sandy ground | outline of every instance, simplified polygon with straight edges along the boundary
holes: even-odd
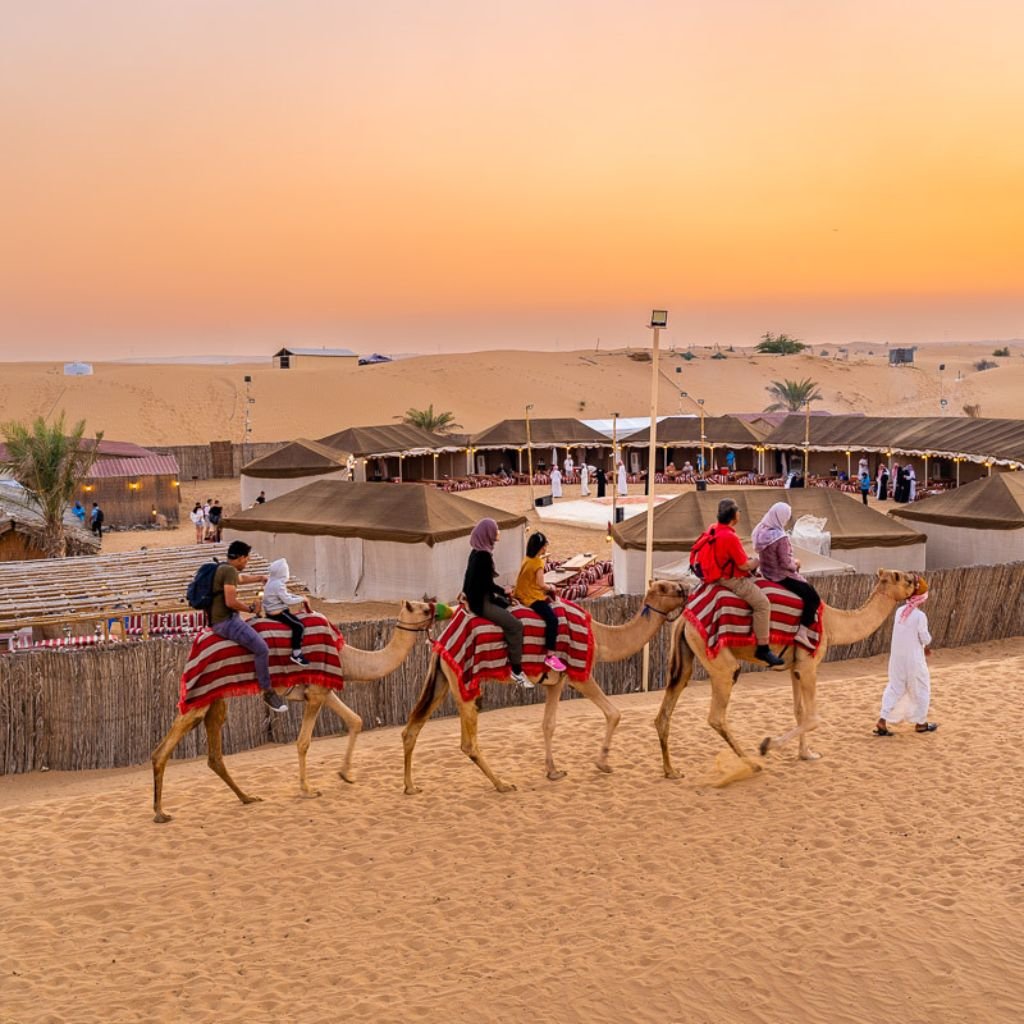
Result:
[[[609,777],[593,770],[601,718],[586,701],[563,705],[556,749],[569,778],[553,785],[543,778],[539,707],[496,712],[481,717],[483,750],[519,791],[500,796],[460,753],[457,721],[432,722],[416,750],[420,796],[402,795],[399,730],[368,733],[358,742],[358,784],[346,787],[336,776],[343,740],[318,739],[310,752],[311,778],[324,792],[318,801],[298,797],[294,749],[269,747],[229,758],[229,768],[265,802],[242,807],[201,761],[170,763],[167,782],[168,826],[151,823],[149,767],[76,774],[40,774],[0,778],[0,811],[6,865],[0,899],[0,1018],[7,1024],[46,1022],[338,1022],[653,1022],[675,1024],[904,1022],[911,1024],[1018,1022],[1024,990],[1020,922],[1024,901],[1019,813],[1021,705],[1005,699],[1005,683],[1024,672],[1024,639],[939,653],[933,658],[935,735],[871,736],[884,678],[883,659],[825,666],[818,763],[800,763],[793,748],[771,754],[766,771],[751,779],[716,789],[724,746],[705,723],[707,684],[695,684],[677,709],[672,745],[685,779],[663,779],[652,722],[659,694],[616,699],[623,712]],[[735,694],[731,721],[751,743],[789,722],[789,689],[775,677],[744,677]]]
[[[245,375],[252,376],[251,437],[254,441],[285,441],[301,436],[319,438],[349,426],[391,423],[410,407],[452,411],[465,431],[479,431],[504,418],[523,418],[526,403],[533,403],[533,417],[607,418],[614,410],[625,416],[649,415],[650,365],[620,351],[534,352],[505,351],[423,356],[375,366],[274,370],[269,364],[228,366],[97,364],[91,377],[64,377],[62,363],[9,363],[0,365],[0,407],[11,420],[65,412],[72,422],[84,418],[90,431],[103,430],[107,438],[147,444],[205,444],[212,440],[243,441],[246,400]],[[918,348],[914,367],[889,368],[885,347],[851,346],[847,359],[837,359],[835,346],[815,346],[810,354],[759,357],[737,349],[717,361],[711,349],[695,347],[693,361],[683,361],[681,350],[664,349],[661,414],[694,413],[696,407],[678,395],[680,389],[705,400],[708,414],[761,411],[770,402],[764,387],[774,380],[811,378],[820,384],[823,410],[884,415],[940,415],[940,398],[946,398],[950,415],[963,415],[964,404],[980,404],[983,416],[1017,416],[1024,382],[1024,345],[1012,345],[1009,357],[992,357],[992,344],[936,344]],[[999,365],[979,373],[973,365],[983,357]]]

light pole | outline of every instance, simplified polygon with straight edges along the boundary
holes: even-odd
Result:
[[[804,485],[809,487],[809,452],[810,430],[810,400],[805,400],[805,431],[804,448],[803,469]]]
[[[535,507],[534,488],[532,461],[532,452],[530,422],[530,412],[534,406],[528,403],[525,408],[526,420],[526,437],[529,485],[530,503],[531,508]]]
[[[668,313],[664,310],[652,310],[649,327],[653,332],[650,419],[650,455],[647,479],[647,490],[648,494],[645,555],[645,590],[650,583],[653,573],[653,544],[655,499],[654,476],[654,466],[656,459],[660,331],[666,327]],[[650,652],[649,643],[643,647],[642,688],[645,693],[649,687]]]
[[[706,474],[707,459],[705,450],[706,446],[705,423],[705,411],[703,398],[694,398],[685,391],[680,391],[681,397],[685,397],[696,405],[698,409],[700,420],[700,448],[701,452],[700,461],[700,471],[699,475],[702,480]]]
[[[617,412],[612,412],[613,434],[613,456],[612,479],[612,524],[614,525],[616,521],[616,516],[618,477],[618,464],[619,460],[617,438],[617,420],[620,414]]]

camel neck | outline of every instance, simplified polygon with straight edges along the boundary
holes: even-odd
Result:
[[[595,661],[610,662],[625,660],[636,653],[652,638],[666,621],[665,615],[651,608],[646,604],[625,624],[618,626],[607,625],[592,621],[595,644]]]
[[[865,603],[856,609],[838,609],[827,605],[824,611],[824,626],[829,645],[840,645],[853,643],[861,640],[872,634],[885,620],[897,603],[880,588],[876,588]]]
[[[345,644],[342,650],[343,675],[347,678],[366,680],[377,680],[396,670],[405,660],[422,631],[404,628],[395,628],[388,642],[381,650],[368,651]]]

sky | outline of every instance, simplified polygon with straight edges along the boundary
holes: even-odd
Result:
[[[812,342],[917,342],[1024,337],[1024,60],[1024,6],[1017,0],[617,0],[359,0],[38,0],[6,4],[0,44],[0,359],[168,356],[206,352],[267,353],[282,345],[314,344],[399,352],[519,347],[549,349],[646,344],[649,309],[669,308],[671,343],[754,343],[765,330],[783,331]]]

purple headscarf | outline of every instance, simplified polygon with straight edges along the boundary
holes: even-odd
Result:
[[[474,528],[470,536],[470,545],[472,549],[480,551],[493,552],[494,546],[498,536],[498,524],[491,518],[483,518]]]
[[[786,535],[785,526],[793,514],[790,505],[785,502],[776,502],[770,508],[766,514],[754,528],[751,534],[751,539],[756,550],[760,551],[779,540]]]

